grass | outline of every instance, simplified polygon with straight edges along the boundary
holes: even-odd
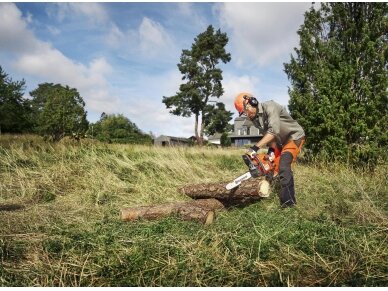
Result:
[[[298,203],[297,208],[281,210],[276,193],[272,193],[270,198],[248,206],[219,213],[214,223],[206,227],[172,217],[156,221],[120,222],[118,209],[125,207],[189,200],[176,189],[186,184],[209,182],[228,181],[245,171],[245,165],[240,161],[241,149],[156,148],[148,146],[108,145],[86,140],[78,144],[68,140],[55,144],[46,144],[37,136],[2,136],[0,140],[0,206],[13,206],[0,212],[0,286],[286,286],[388,286],[387,211],[387,166],[382,164],[372,173],[350,168],[343,164],[331,163],[295,164],[295,179]]]

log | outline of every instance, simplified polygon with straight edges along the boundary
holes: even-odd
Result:
[[[121,221],[135,221],[139,219],[154,220],[174,215],[179,217],[184,220],[190,220],[199,222],[205,224],[205,225],[210,224],[214,221],[216,210],[223,210],[224,206],[221,202],[215,199],[202,199],[198,200],[194,200],[181,202],[166,203],[158,205],[142,206],[138,207],[126,208],[121,209],[120,214]]]
[[[0,211],[14,211],[22,209],[26,208],[24,207],[26,206],[19,204],[0,204]]]
[[[197,184],[187,185],[179,189],[180,192],[194,199],[207,199],[214,198],[220,201],[226,206],[244,206],[248,204],[253,203],[261,199],[269,196],[270,186],[268,181],[263,178],[252,178],[242,182],[238,187],[231,190],[227,190],[225,186],[228,184],[223,182],[219,183],[213,183]]]

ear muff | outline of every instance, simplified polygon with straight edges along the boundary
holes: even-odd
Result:
[[[248,102],[251,106],[256,107],[258,106],[258,101],[255,97],[251,97],[246,95],[245,94],[244,99],[248,101]]]

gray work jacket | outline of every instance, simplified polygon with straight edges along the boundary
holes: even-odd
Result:
[[[276,138],[276,142],[282,146],[286,144],[290,140],[297,140],[305,136],[305,133],[302,127],[292,118],[284,107],[277,103],[271,100],[261,103],[259,103],[257,113],[255,119],[252,121],[255,126],[266,133],[273,134]]]

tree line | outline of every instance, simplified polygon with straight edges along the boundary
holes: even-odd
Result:
[[[119,114],[102,114],[100,120],[94,123],[89,123],[86,117],[85,103],[77,89],[59,84],[47,83],[39,84],[37,88],[29,93],[31,98],[24,97],[25,85],[25,81],[13,81],[0,65],[0,133],[32,133],[42,135],[47,139],[53,141],[58,141],[66,136],[77,138],[88,136],[92,137],[104,142],[127,143],[137,143],[148,144],[152,143],[152,139],[151,135],[142,132],[136,125],[123,115]]]

